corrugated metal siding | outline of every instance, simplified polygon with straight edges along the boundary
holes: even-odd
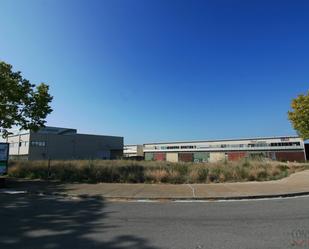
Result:
[[[278,161],[296,161],[300,162],[305,160],[304,153],[305,152],[276,152],[276,157]]]
[[[179,157],[179,161],[184,162],[193,162],[193,153],[179,153],[178,156]]]
[[[231,161],[235,161],[240,160],[246,157],[247,153],[245,152],[229,152],[228,155],[228,160]]]
[[[222,161],[225,160],[225,153],[223,152],[210,152],[210,156],[209,161],[212,162]]]
[[[173,162],[178,162],[178,153],[167,153],[166,156],[166,161]]]
[[[209,160],[209,156],[210,158],[209,152],[195,152],[194,155],[194,162],[208,162]]]
[[[123,150],[111,150],[110,153],[110,159],[118,159],[122,157],[123,155]]]
[[[154,153],[154,160],[159,161],[165,161],[166,159],[166,154],[164,153]]]
[[[149,152],[145,153],[145,159],[146,161],[150,161],[154,160],[154,154]]]

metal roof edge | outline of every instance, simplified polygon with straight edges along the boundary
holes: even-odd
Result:
[[[201,140],[183,141],[173,141],[161,142],[147,143],[142,144],[144,145],[161,144],[165,144],[182,143],[191,143],[208,142],[212,142],[229,141],[241,141],[252,140],[269,139],[287,138],[300,138],[299,136],[295,135],[290,135],[288,136],[277,136],[269,137],[271,136],[265,137],[254,137],[248,138],[230,139],[221,139],[205,140]]]

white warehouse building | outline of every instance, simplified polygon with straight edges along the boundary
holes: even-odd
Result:
[[[145,160],[153,160],[177,162],[216,162],[222,160],[239,160],[243,158],[255,159],[258,158],[267,158],[272,160],[285,161],[297,161],[301,162],[306,160],[304,140],[297,136],[282,136],[280,137],[259,137],[255,138],[233,139],[213,140],[178,142],[148,143],[143,145],[143,149]]]
[[[36,132],[29,131],[19,132],[16,134],[11,135],[7,137],[6,142],[9,143],[9,158],[12,159],[38,160],[53,159],[57,160],[80,159],[114,159],[121,158],[123,154],[123,137],[100,135],[79,134],[76,129],[55,127],[45,127]]]

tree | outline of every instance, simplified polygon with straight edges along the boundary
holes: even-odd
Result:
[[[22,129],[31,130],[35,131],[44,126],[47,115],[52,112],[50,104],[53,98],[49,93],[49,86],[43,83],[36,86],[32,84],[26,79],[22,77],[21,72],[13,72],[10,64],[0,61],[0,131],[5,139],[10,134],[9,129],[16,126]]]
[[[291,106],[293,110],[288,112],[288,117],[292,124],[294,128],[297,132],[299,136],[303,138],[304,140],[309,139],[309,90],[307,94],[308,95],[300,95],[296,98],[292,100]]]

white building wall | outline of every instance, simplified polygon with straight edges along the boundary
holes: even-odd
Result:
[[[10,143],[9,154],[12,159],[27,159],[31,160],[58,159],[94,159],[101,158],[99,159],[120,158],[123,154],[123,137],[77,134],[75,129],[46,127],[41,131],[11,135],[3,141]]]
[[[29,148],[30,134],[28,133],[24,134],[17,135],[11,136],[10,136],[5,140],[10,144],[9,149],[9,155],[27,155],[29,152]]]
[[[123,150],[124,157],[134,157],[138,156],[142,157],[144,156],[143,151],[143,145],[125,145],[124,148],[124,152]]]

